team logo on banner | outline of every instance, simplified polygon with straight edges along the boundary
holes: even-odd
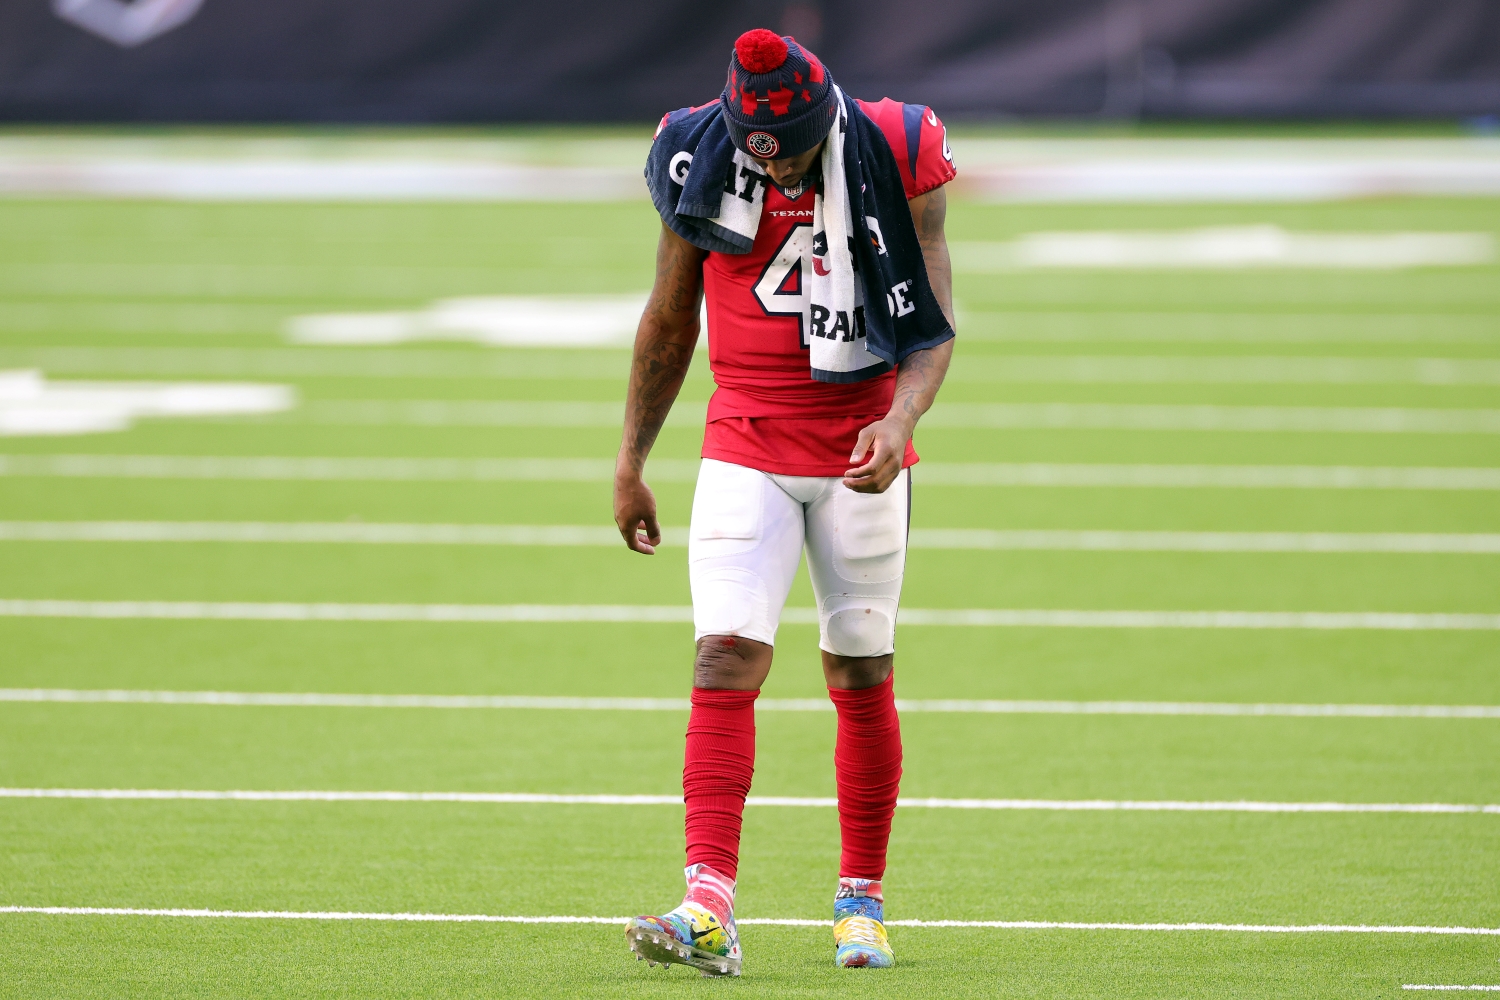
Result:
[[[121,47],[134,47],[181,26],[197,13],[204,0],[135,0],[131,4],[119,0],[52,0],[53,11],[58,17]]]
[[[746,144],[751,153],[759,157],[767,159],[774,158],[779,149],[779,141],[773,136],[764,132],[757,131],[749,134],[746,139]]]

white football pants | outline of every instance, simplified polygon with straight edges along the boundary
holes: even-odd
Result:
[[[893,653],[895,623],[903,576],[909,515],[909,470],[904,470],[884,494],[855,493],[842,485],[840,477],[800,477],[773,474],[711,459],[702,460],[693,503],[689,547],[689,564],[696,639],[708,635],[736,635],[771,645],[805,545],[812,584],[818,604],[821,650],[844,656],[867,657]]]

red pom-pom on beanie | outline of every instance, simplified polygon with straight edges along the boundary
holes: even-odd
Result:
[[[769,72],[783,65],[788,55],[788,46],[784,39],[772,31],[762,28],[757,28],[746,32],[739,37],[735,44],[735,52],[740,64],[745,70],[756,74]]]

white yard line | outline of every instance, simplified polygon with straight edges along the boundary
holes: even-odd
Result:
[[[617,547],[623,544],[615,527],[597,525],[527,525],[330,522],[0,521],[0,541],[69,542],[183,542],[525,546],[578,546]],[[920,549],[1082,551],[1336,553],[1500,554],[1500,534],[1109,531],[950,529],[913,529],[909,536],[909,547]],[[666,542],[685,546],[689,535],[683,527],[663,531]]]
[[[1430,409],[1362,407],[1309,407],[1050,403],[1019,404],[939,403],[922,418],[922,428],[1072,429],[1154,431],[1354,433],[1500,434],[1500,409]]]
[[[909,545],[913,548],[975,550],[1212,552],[1346,553],[1500,553],[1500,534],[1227,532],[1059,530],[912,529]],[[6,537],[0,523],[0,538]]]
[[[1500,992],[1500,985],[1435,985],[1405,984],[1400,987],[1404,990],[1425,991],[1473,991]]]
[[[194,347],[70,347],[0,348],[0,368],[39,368],[50,374],[183,377],[197,375],[225,375],[286,378],[461,379],[558,380],[606,380],[620,386],[630,370],[628,349],[577,351],[426,350],[306,347],[264,348]],[[706,368],[694,371],[689,379],[707,378]]]
[[[0,788],[0,798],[19,799],[286,802],[369,802],[637,806],[682,805],[681,795],[550,794],[542,793],[278,790],[117,789],[57,788]],[[997,811],[1305,813],[1331,814],[1500,814],[1500,805],[1439,803],[1362,803],[1316,802],[967,799],[927,797],[897,799],[901,808]],[[834,808],[838,802],[832,797],[749,796],[745,801],[749,807]]]
[[[522,350],[404,350],[357,348],[0,347],[0,368],[39,368],[51,374],[271,377],[501,379],[614,379],[623,384],[629,365],[627,350],[577,350],[542,352]],[[989,383],[1129,384],[1213,384],[1500,385],[1500,359],[1429,357],[1276,356],[1074,355],[1039,354],[966,356],[947,374],[950,381]],[[690,378],[707,380],[706,369],[695,369]]]
[[[626,623],[687,623],[693,620],[691,606],[614,605],[345,604],[340,603],[20,600],[0,600],[0,617],[43,618],[468,623],[528,622],[533,623],[621,622]],[[1084,628],[1286,629],[1427,631],[1431,630],[1500,631],[1500,614],[1365,612],[1152,611],[1020,609],[902,609],[900,624],[914,626]],[[819,615],[813,608],[786,608],[781,617],[782,624],[817,624]]]
[[[958,324],[966,341],[1048,344],[1152,343],[1243,344],[1314,344],[1329,345],[1397,343],[1430,344],[1446,343],[1491,344],[1500,341],[1492,316],[1477,312],[1406,313],[1265,311],[1173,312],[1122,309],[1017,311],[971,308],[958,304]],[[140,305],[107,303],[63,306],[20,303],[10,306],[17,316],[51,317],[63,308],[96,310],[100,318],[90,320],[91,329],[112,329]],[[152,307],[161,310],[194,308],[190,303],[179,307]],[[75,327],[58,325],[58,333]],[[123,332],[137,332],[138,324]]]
[[[624,546],[618,530],[610,526],[313,522],[142,522],[120,521],[88,522],[0,522],[0,541],[162,542],[475,545],[484,546]],[[667,529],[669,542],[686,545],[687,529]]]
[[[606,481],[613,476],[613,461],[605,459],[489,458],[458,459],[412,458],[285,457],[109,455],[0,455],[0,475],[46,477],[242,480],[385,481],[499,481]],[[666,459],[652,462],[652,477],[662,482],[695,482],[699,461]]]
[[[922,485],[1080,488],[1329,489],[1432,490],[1500,490],[1500,468],[1337,466],[1160,465],[1015,463],[923,463],[913,468],[913,481]]]
[[[522,709],[582,711],[686,711],[691,707],[687,698],[597,698],[530,696],[333,694],[307,693],[37,689],[0,689],[0,702],[95,703],[228,706],[241,707],[319,707],[467,709]],[[791,701],[789,710],[832,711],[831,701],[808,699]],[[784,703],[771,699],[758,699],[759,710],[776,710]],[[1500,707],[1496,707],[1496,717],[1500,717]]]
[[[1164,431],[1341,433],[1500,434],[1500,410],[1391,408],[1039,403],[996,404],[940,402],[922,418],[922,428]],[[563,427],[620,427],[623,419],[623,403],[586,401],[396,400],[334,400],[308,402],[284,419],[344,425]],[[706,403],[678,402],[669,414],[668,425],[698,427],[706,417]]]
[[[42,689],[0,688],[0,702],[42,703],[133,704],[256,707],[409,708],[449,710],[648,711],[686,711],[691,707],[687,698],[580,697],[509,695],[452,695],[191,691],[98,689]],[[897,709],[903,713],[1200,716],[1341,718],[1500,719],[1500,706],[1107,701],[896,699]],[[759,698],[756,703],[757,712],[832,712],[832,703],[826,699],[791,699]]]
[[[599,427],[618,428],[623,425],[624,405],[619,402],[576,401],[456,400],[323,400],[307,402],[289,419],[336,425],[475,426],[536,427]],[[700,427],[706,419],[707,403],[680,401],[674,404],[668,416],[668,425]],[[1496,433],[1500,433],[1500,411],[1496,411]]]
[[[639,167],[650,143],[639,138],[554,139],[543,154],[524,140],[464,139],[241,139],[26,136],[0,141],[0,190],[13,195],[210,200],[466,201],[647,199]],[[1383,196],[1487,196],[1500,192],[1492,137],[1347,139],[957,138],[952,144],[965,170],[954,183],[969,196],[1004,202],[1312,201]]]
[[[1003,627],[1082,628],[1280,629],[1352,630],[1500,630],[1500,614],[1442,614],[1366,612],[1149,611],[1045,610],[1041,609],[912,609],[899,612],[902,625]]]
[[[351,912],[325,911],[240,911],[184,908],[158,909],[111,907],[0,906],[0,914],[160,917],[334,921],[623,925],[631,918],[596,916],[517,916],[473,914]],[[887,926],[944,929],[971,928],[1021,930],[1091,930],[1157,932],[1340,933],[1478,936],[1500,936],[1500,928],[1430,925],[1249,924],[1235,923],[1117,923],[1101,922],[895,919],[886,922]],[[829,927],[832,920],[794,918],[739,918],[738,924],[751,926]]]
[[[469,622],[480,623],[523,622],[541,623],[626,622],[684,623],[693,621],[690,606],[614,605],[469,605],[447,604],[346,604],[342,603],[111,601],[0,600],[0,617],[296,621],[430,622],[437,623]],[[811,609],[792,609],[795,618],[817,620]]]
[[[69,478],[139,478],[152,479],[471,482],[604,482],[613,478],[613,460],[604,459],[494,458],[359,458],[349,457],[130,455],[0,455],[0,475]],[[699,461],[660,459],[652,461],[650,477],[659,482],[695,482]]]
[[[1246,311],[1155,311],[1139,309],[1055,310],[1009,310],[972,307],[959,303],[958,320],[965,341],[1045,344],[1078,343],[1234,343],[1251,345],[1304,344],[1338,345],[1395,343],[1432,344],[1500,344],[1492,315],[1474,311],[1382,312],[1329,309],[1314,313],[1282,310]],[[170,302],[94,298],[84,301],[22,299],[0,301],[0,327],[10,332],[70,334],[82,327],[98,333],[266,334],[283,328],[292,311],[289,307],[179,297]]]
[[[954,241],[949,244],[955,272],[999,273],[1019,268],[1191,269],[1234,270],[1252,268],[1394,269],[1427,266],[1470,266],[1490,263],[1496,257],[1493,236],[1482,232],[1333,232],[1289,231],[1275,225],[1262,224],[1171,230],[1124,230],[1029,232],[1007,241]]]
[[[57,195],[98,198],[141,198],[186,201],[468,201],[559,201],[580,202],[645,198],[646,190],[639,171],[617,167],[544,166],[490,161],[447,161],[432,159],[372,159],[368,160],[271,158],[258,160],[153,158],[73,160],[62,165],[0,158],[0,192],[10,195]]]
[[[1248,356],[1040,355],[966,356],[952,367],[946,378],[955,382],[1102,384],[1211,384],[1500,385],[1500,359]]]
[[[609,482],[614,475],[612,459],[484,458],[399,458],[66,454],[0,455],[0,476],[71,478],[110,478],[251,480],[490,482]],[[1082,488],[1359,489],[1500,491],[1500,468],[1442,467],[1061,464],[1047,463],[922,463],[915,467],[912,479],[922,485]],[[656,458],[647,464],[646,477],[652,482],[695,483],[699,461]]]

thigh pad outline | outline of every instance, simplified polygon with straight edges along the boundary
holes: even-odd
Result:
[[[689,560],[694,561],[747,552],[756,547],[764,532],[764,490],[767,484],[765,474],[753,469],[706,459],[694,493],[689,543]]]
[[[834,569],[839,576],[854,584],[888,583],[899,579],[904,571],[907,523],[905,474],[883,494],[860,494],[842,487],[835,488],[833,500],[835,527],[833,543]]]

